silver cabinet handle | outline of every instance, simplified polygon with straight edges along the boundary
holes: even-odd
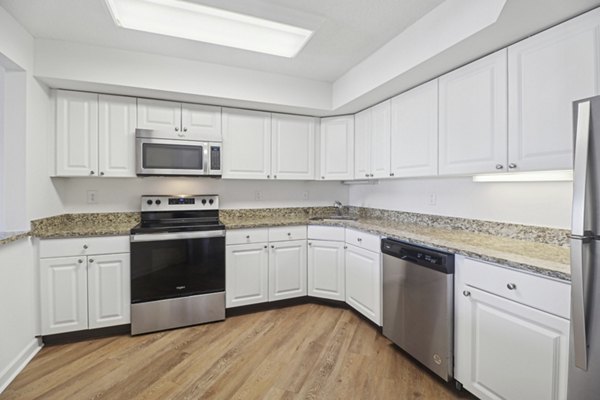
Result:
[[[96,173],[93,171],[94,170],[90,171],[90,175],[94,175]]]
[[[84,244],[83,247],[83,249],[88,249],[88,245],[86,244]]]
[[[179,132],[179,127],[176,127],[174,128],[176,132]]]
[[[89,259],[89,262],[92,263],[94,262],[94,259]]]
[[[80,259],[79,258],[78,263],[82,264],[84,262],[82,261],[84,260]]]
[[[513,169],[517,168],[517,165],[515,163],[511,163],[508,165],[509,169]]]
[[[503,169],[505,167],[501,164],[496,164],[496,166],[495,166],[497,170]]]
[[[464,290],[463,292],[463,296],[467,297],[471,296],[471,295],[470,291]]]
[[[508,283],[507,286],[508,289],[511,290],[516,290],[517,287],[516,284],[512,283]]]

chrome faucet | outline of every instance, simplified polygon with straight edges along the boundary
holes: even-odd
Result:
[[[336,200],[334,203],[334,207],[338,210],[337,211],[338,216],[342,216],[342,212],[343,206],[341,202]]]

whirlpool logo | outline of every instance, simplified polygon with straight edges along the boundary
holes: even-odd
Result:
[[[186,286],[176,286],[175,289],[178,290],[182,290],[186,288]]]

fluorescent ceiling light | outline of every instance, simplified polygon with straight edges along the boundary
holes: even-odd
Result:
[[[554,171],[519,172],[517,172],[490,174],[477,175],[473,176],[473,182],[530,182],[553,181],[573,181],[573,170],[556,170]]]
[[[105,0],[115,23],[119,26],[125,28],[198,41],[291,58],[297,55],[313,34],[311,30],[206,6],[182,0]]]

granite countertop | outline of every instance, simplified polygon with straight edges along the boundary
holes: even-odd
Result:
[[[27,237],[30,235],[30,231],[14,231],[12,232],[0,232],[0,245],[4,245]]]
[[[98,236],[106,236],[129,235],[131,229],[139,223],[140,213],[98,213],[96,214],[67,214],[36,221],[32,221],[32,228],[31,235],[43,239]]]
[[[252,228],[262,227],[299,225],[303,224],[348,227],[375,234],[420,245],[429,246],[469,257],[491,262],[557,279],[570,281],[570,252],[568,246],[542,243],[534,241],[514,239],[490,234],[472,232],[459,229],[432,227],[416,224],[402,223],[378,219],[359,219],[355,221],[317,221],[294,216],[290,218],[237,218],[223,221],[227,229]]]

